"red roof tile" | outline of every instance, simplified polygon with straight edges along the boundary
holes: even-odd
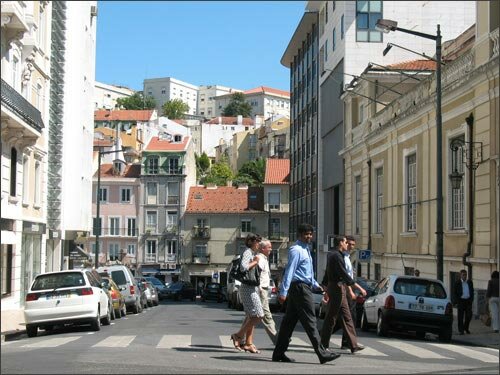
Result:
[[[149,121],[151,118],[154,111],[152,110],[114,110],[110,111],[106,110],[96,110],[94,113],[94,121]]]
[[[396,70],[411,70],[415,71],[424,70],[430,70],[432,71],[436,69],[436,62],[429,60],[413,60],[409,61],[401,62],[389,65],[388,64],[388,68]]]
[[[266,170],[264,184],[289,184],[290,168],[290,159],[266,159]]]
[[[140,177],[141,169],[141,164],[128,164],[125,168],[123,175],[119,175],[114,173],[113,164],[109,163],[105,164],[101,164],[101,177],[111,177],[124,178],[122,177],[129,178],[136,178]],[[93,176],[97,176],[97,173]]]
[[[148,145],[145,149],[145,151],[186,151],[188,143],[190,139],[190,136],[183,136],[182,142],[174,142],[170,140],[166,139],[161,139],[158,137],[153,137]]]
[[[198,186],[190,188],[186,213],[238,213],[263,211],[263,197],[262,188],[257,188],[239,189],[235,187],[230,187],[224,186],[213,189]]]
[[[245,91],[244,92],[245,95],[259,93],[267,93],[290,97],[290,92],[272,88],[264,86],[259,86],[259,87]]]
[[[221,124],[226,125],[236,125],[238,124],[237,119],[237,117],[221,117]],[[255,125],[253,119],[244,117],[246,118],[242,118],[242,125],[249,126]],[[219,124],[219,117],[215,117],[206,123],[209,124],[215,125]]]

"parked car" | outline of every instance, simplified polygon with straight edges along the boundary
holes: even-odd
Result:
[[[379,336],[385,336],[390,330],[407,331],[415,331],[418,337],[425,337],[426,332],[438,334],[440,342],[451,342],[452,334],[453,311],[451,302],[443,282],[436,279],[408,276],[391,275],[381,280],[376,286],[372,295],[365,300],[361,325],[362,330],[368,330],[371,325],[376,326],[376,331]]]
[[[105,276],[101,276],[102,280],[109,291],[111,296],[112,305],[115,317],[115,318],[126,317],[126,310],[125,299],[121,291],[123,291],[125,287],[120,287],[109,277]]]
[[[271,311],[276,311],[280,309],[280,304],[278,298],[278,289],[273,279],[270,279],[270,285],[268,289],[268,297],[269,307]]]
[[[146,296],[146,301],[147,306],[151,307],[156,306],[159,304],[158,294],[156,290],[150,282],[146,281],[140,281],[144,279],[144,278],[137,277],[135,278],[137,282],[144,291]]]
[[[201,296],[201,301],[204,302],[207,300],[215,300],[219,303],[223,303],[224,297],[223,292],[221,284],[217,283],[207,283],[207,284],[202,291]]]
[[[151,276],[146,276],[142,278],[142,279],[151,283],[156,290],[158,295],[158,299],[161,300],[164,298],[164,295],[166,291],[166,286],[162,281],[155,277]]]
[[[194,287],[190,282],[184,281],[180,281],[172,283],[168,286],[165,295],[166,298],[173,299],[178,301],[184,299],[189,299],[195,302],[196,298],[196,291]]]
[[[102,324],[109,325],[111,320],[111,314],[107,295],[97,278],[89,270],[68,270],[64,271],[44,273],[36,276],[26,296],[24,311],[27,335],[34,338],[37,334],[39,328],[51,331],[55,325],[78,324],[90,324],[93,330],[98,331]]]
[[[140,294],[137,292],[137,288],[135,280],[133,275],[130,269],[123,265],[113,265],[109,266],[100,267],[96,270],[102,275],[109,275],[113,280],[120,288],[125,287],[121,292],[125,299],[127,310],[131,311],[136,314],[142,311],[140,298],[141,298]]]

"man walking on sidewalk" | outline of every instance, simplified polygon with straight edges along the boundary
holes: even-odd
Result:
[[[473,281],[467,278],[467,271],[464,269],[460,271],[460,278],[455,284],[455,298],[457,302],[457,310],[458,330],[460,335],[463,335],[465,330],[465,333],[470,334],[469,327],[470,322],[472,318],[472,305],[474,294]]]

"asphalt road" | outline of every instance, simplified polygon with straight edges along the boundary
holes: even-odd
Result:
[[[86,327],[74,327],[57,329],[52,332],[39,331],[38,337],[32,338],[22,336],[15,340],[1,343],[1,374],[40,373],[90,374],[177,373],[350,373],[386,374],[397,373],[484,373],[499,374],[499,352],[495,349],[440,343],[430,334],[423,341],[407,335],[392,335],[386,338],[377,337],[373,331],[367,333],[359,332],[359,341],[366,346],[365,350],[353,355],[349,351],[337,349],[342,355],[339,359],[321,366],[299,322],[287,354],[298,362],[289,364],[271,362],[273,347],[263,328],[259,326],[256,331],[255,344],[261,351],[260,355],[234,351],[229,335],[236,332],[243,319],[243,312],[228,309],[226,305],[213,302],[174,302],[168,301],[137,315],[130,314],[125,318],[113,321],[111,326],[103,326],[99,332],[94,332]],[[332,349],[339,348],[340,334],[332,335]],[[281,313],[274,315],[277,325],[281,320]]]

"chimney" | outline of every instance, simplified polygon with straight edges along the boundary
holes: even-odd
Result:
[[[238,115],[237,118],[237,125],[242,125],[243,121],[242,115]]]

